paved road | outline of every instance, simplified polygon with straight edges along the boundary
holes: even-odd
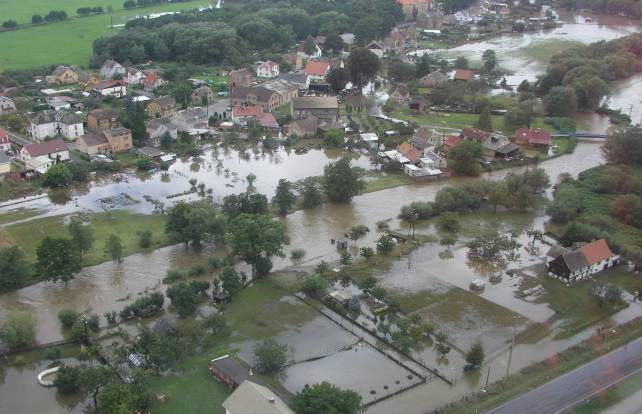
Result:
[[[631,375],[642,370],[642,337],[629,344],[576,369],[560,377],[489,412],[488,414],[554,414],[567,412],[574,406],[595,394],[614,385]]]
[[[22,146],[28,145],[34,143],[34,141],[28,138],[16,135],[16,134],[8,130],[5,130],[9,136],[11,141],[16,144]]]

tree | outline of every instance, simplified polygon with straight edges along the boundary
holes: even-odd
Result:
[[[559,117],[567,117],[572,116],[577,109],[577,98],[573,88],[566,86],[555,86],[544,97],[544,105],[546,110],[549,115]]]
[[[264,374],[274,374],[283,368],[287,362],[288,358],[288,346],[284,344],[280,344],[272,338],[264,340],[255,346],[254,350],[254,354],[256,362],[255,366],[257,371]]]
[[[293,409],[299,414],[312,414],[325,413],[348,414],[356,414],[360,412],[361,408],[361,396],[352,390],[344,390],[325,381],[311,386],[306,385],[302,391],[296,394],[292,401]]]
[[[302,192],[303,198],[302,205],[304,209],[310,209],[315,208],[323,204],[323,198],[322,193],[316,180],[312,178],[308,178],[304,180]]]
[[[66,164],[59,163],[50,167],[44,175],[43,178],[43,186],[48,187],[65,187],[71,184],[73,176]]]
[[[391,252],[394,248],[395,244],[394,238],[388,234],[384,234],[378,239],[376,247],[378,253],[383,253],[383,254]]]
[[[368,227],[364,225],[356,225],[351,227],[351,229],[349,233],[349,238],[355,242],[355,245],[357,240],[365,236],[370,231]]]
[[[404,62],[399,59],[394,59],[389,63],[388,68],[388,75],[390,79],[396,82],[407,82],[413,79],[416,73],[416,69],[414,65]]]
[[[484,358],[484,350],[482,345],[480,341],[476,341],[467,353],[465,357],[469,369],[478,369],[483,362]]]
[[[179,317],[184,318],[194,314],[197,308],[199,303],[205,295],[206,291],[209,286],[208,282],[191,281],[190,283],[181,282],[172,286],[167,289],[166,296],[171,299],[172,304],[176,309]]]
[[[268,201],[266,195],[260,194],[245,192],[238,195],[234,194],[224,197],[222,209],[223,213],[230,219],[234,218],[241,214],[268,214]]]
[[[150,230],[145,230],[138,233],[137,232],[139,246],[144,249],[146,249],[152,246],[153,240],[153,234]]]
[[[141,407],[142,396],[145,395],[151,401],[151,394],[149,390],[144,394],[130,384],[110,383],[103,388],[98,397],[98,402],[102,412],[113,414],[131,414]]]
[[[623,194],[625,195],[620,195],[611,203],[611,207],[610,209],[613,216],[614,216],[626,224],[634,226],[638,228],[642,228],[642,198],[633,194]]]
[[[109,255],[113,261],[118,263],[122,261],[123,256],[124,252],[123,251],[123,247],[121,239],[117,235],[113,234],[109,236],[109,237],[106,243],[105,250]]]
[[[58,314],[58,318],[62,326],[67,329],[71,329],[71,327],[79,321],[81,316],[80,313],[72,309],[62,309]]]
[[[249,173],[246,177],[246,179],[248,183],[249,186],[252,187],[254,182],[256,181],[257,177],[255,174],[251,173]]]
[[[517,91],[520,92],[529,92],[531,88],[530,82],[526,79],[524,79],[518,86]]]
[[[6,29],[15,29],[18,25],[18,23],[14,20],[7,20],[2,23],[2,27]]]
[[[25,282],[29,275],[30,269],[24,251],[19,247],[15,245],[10,245],[9,247],[0,247],[0,291],[8,291],[16,288]]]
[[[602,147],[602,151],[608,163],[613,164],[642,165],[642,129],[638,127],[633,128],[617,129],[610,132]]]
[[[221,277],[222,287],[228,294],[232,295],[241,290],[243,286],[239,273],[232,267],[226,267],[223,271]]]
[[[292,188],[292,183],[285,179],[280,179],[277,186],[272,202],[278,206],[280,215],[286,215],[295,203],[297,198]]]
[[[379,70],[380,66],[379,58],[367,49],[362,47],[357,47],[351,52],[346,65],[349,72],[352,83],[360,90],[376,75]]]
[[[244,213],[231,220],[229,224],[228,239],[229,244],[234,254],[240,257],[245,261],[252,266],[252,277],[254,277],[256,268],[262,258],[268,259],[272,256],[277,255],[283,257],[283,246],[287,241],[286,231],[285,226],[281,223],[264,214],[258,215],[253,215]]]
[[[358,21],[354,27],[354,32],[357,42],[361,45],[365,45],[378,37],[382,33],[383,27],[383,23],[382,19],[377,16],[369,15]]]
[[[81,374],[82,368],[78,366],[62,366],[59,370],[54,380],[54,386],[56,387],[57,391],[63,394],[70,394],[75,393],[80,391],[82,382],[81,378]]]
[[[454,62],[454,68],[457,69],[468,69],[469,65],[468,59],[462,56],[458,57],[457,57]]]
[[[217,240],[222,238],[224,233],[224,222],[221,217],[217,215],[214,206],[205,200],[188,203],[179,202],[172,208],[168,212],[165,230],[173,240],[187,244],[191,243],[195,246],[200,246],[201,241],[211,238]]]
[[[344,157],[337,161],[327,164],[324,168],[324,178],[323,185],[325,194],[330,201],[341,203],[348,203],[365,188],[365,184],[359,176],[357,169],[350,166],[350,158]]]
[[[9,349],[14,350],[29,346],[34,343],[36,330],[36,321],[33,315],[25,311],[16,311],[8,314],[6,318],[0,327],[0,339]]]
[[[91,396],[93,400],[95,409],[98,409],[98,397],[100,392],[109,384],[115,382],[116,377],[111,368],[102,365],[98,365],[95,367],[86,367],[81,369],[79,378],[83,389],[87,391]]]
[[[349,71],[345,68],[332,68],[326,76],[326,80],[330,86],[331,90],[337,93],[341,92],[346,86],[350,79],[350,75]]]
[[[308,55],[313,55],[316,49],[316,43],[313,37],[309,36],[305,39],[304,46],[304,52]]]
[[[374,250],[372,248],[368,247],[362,247],[360,250],[360,254],[363,258],[368,259],[374,256],[375,254]]]
[[[603,307],[604,305],[613,306],[622,303],[622,293],[621,289],[617,286],[609,283],[604,283],[598,282],[592,287],[591,292],[598,302],[600,307]]]
[[[31,20],[32,24],[38,24],[43,22],[43,18],[42,16],[38,14],[34,14]]]
[[[344,42],[342,38],[335,31],[326,36],[326,40],[325,41],[324,46],[326,50],[330,50],[336,53],[340,51],[344,48]]]
[[[521,101],[518,106],[515,106],[508,110],[504,116],[504,123],[507,128],[515,129],[521,127],[525,127],[530,128],[532,122],[537,114],[535,108],[536,101],[532,100]]]
[[[79,253],[74,247],[72,243],[69,239],[59,238],[45,237],[41,242],[37,250],[36,272],[44,278],[53,282],[62,281],[66,283],[75,277],[75,274],[81,270],[81,261]]]
[[[71,236],[71,241],[73,245],[77,250],[80,253],[81,259],[83,254],[91,249],[93,245],[94,239],[93,229],[89,226],[83,224],[79,218],[72,218],[67,228]]]
[[[444,232],[457,233],[460,231],[461,225],[458,217],[455,213],[446,211],[440,214],[437,221],[437,228]]]
[[[478,120],[478,121],[477,125],[479,129],[490,132],[493,131],[491,113],[488,105],[486,105],[482,111]]]
[[[303,284],[302,289],[308,296],[315,298],[323,298],[327,292],[328,286],[328,282],[320,275],[314,275],[304,280]]]
[[[479,175],[480,169],[480,165],[483,155],[483,147],[478,142],[466,140],[461,142],[451,149],[447,154],[448,166],[456,175],[464,175],[475,176]]]

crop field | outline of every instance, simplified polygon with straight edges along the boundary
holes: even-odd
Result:
[[[122,9],[122,2],[118,0],[79,0],[61,0],[60,5],[38,0],[29,0],[22,2],[11,0],[0,0],[0,8],[4,19],[13,19],[21,24],[30,22],[32,14],[45,14],[50,10],[66,10],[70,17],[65,21],[26,27],[16,30],[0,32],[0,43],[2,47],[0,54],[0,70],[38,67],[56,64],[72,64],[86,67],[92,54],[92,45],[95,39],[112,34],[121,29],[128,20],[140,16],[163,12],[173,12],[206,6],[208,2],[204,0],[185,3],[161,4],[144,8],[138,8],[127,10]],[[102,6],[105,10],[110,4],[113,8],[113,12],[76,18],[77,7]]]

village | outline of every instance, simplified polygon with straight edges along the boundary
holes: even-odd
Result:
[[[620,96],[583,90],[586,81],[573,77],[552,81],[554,45],[532,46],[546,56],[516,69],[499,39],[566,34],[576,26],[600,31],[633,61],[638,25],[628,42],[593,24],[591,14],[570,15],[561,6],[535,3],[527,5],[482,1],[381,0],[377,11],[363,10],[352,26],[343,23],[340,4],[329,6],[327,28],[300,37],[297,25],[286,26],[298,39],[259,49],[243,27],[247,24],[259,33],[265,28],[230,19],[248,39],[243,64],[169,61],[157,43],[135,52],[135,42],[166,24],[180,26],[183,13],[199,19],[239,6],[231,4],[132,20],[122,33],[133,33],[124,56],[113,45],[121,35],[95,41],[91,65],[66,62],[30,70],[6,70],[0,77],[0,274],[0,351],[0,412],[300,413],[535,413],[582,407],[588,412],[637,404],[640,375],[635,355],[642,345],[642,292],[639,208],[642,140],[633,110],[619,105]],[[584,373],[615,351],[613,383]],[[29,392],[31,402],[11,397]],[[531,401],[550,399],[550,408]]]

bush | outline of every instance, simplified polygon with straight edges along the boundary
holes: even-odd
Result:
[[[292,260],[297,261],[302,260],[306,253],[307,252],[303,249],[293,249],[292,251],[291,249],[290,255]]]
[[[328,283],[322,276],[318,275],[313,276],[308,278],[304,281],[302,289],[306,294],[312,297],[319,298],[323,297],[326,293],[328,288]]]
[[[256,368],[259,373],[270,374],[277,372],[287,363],[288,357],[288,349],[287,345],[279,343],[272,339],[267,339],[256,345],[254,351],[256,362]]]
[[[394,249],[395,245],[395,241],[393,237],[387,234],[384,234],[378,239],[377,244],[377,252],[380,253],[388,253],[392,251]]]
[[[164,297],[162,293],[156,292],[146,296],[144,296],[138,299],[133,303],[127,306],[121,311],[119,315],[122,320],[128,320],[137,317],[144,317],[151,316],[162,310],[164,302]]]
[[[418,201],[402,207],[401,212],[399,217],[406,220],[410,220],[414,219],[425,220],[431,218],[436,214],[433,202],[420,202]]]
[[[81,317],[80,313],[74,310],[70,309],[62,309],[58,314],[58,318],[62,326],[66,329],[70,329]]]
[[[152,243],[153,234],[150,230],[146,230],[138,233],[138,238],[139,246],[144,249],[151,247]]]

